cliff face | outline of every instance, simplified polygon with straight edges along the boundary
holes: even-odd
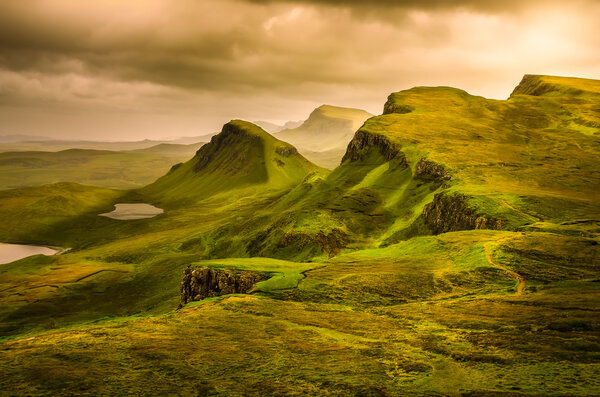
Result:
[[[181,300],[180,307],[192,301],[199,301],[205,298],[237,293],[249,293],[257,282],[267,279],[269,277],[264,274],[246,271],[242,272],[235,272],[230,270],[216,269],[205,267],[195,269],[186,268],[181,285]]]
[[[342,159],[342,163],[347,161],[352,162],[364,160],[365,157],[368,151],[371,147],[377,147],[379,152],[384,158],[386,161],[397,160],[407,166],[408,164],[404,154],[400,149],[400,147],[392,142],[383,135],[375,134],[359,130],[349,144],[346,153]]]
[[[443,166],[431,161],[421,158],[415,167],[415,179],[419,179],[425,181],[430,182],[434,181],[441,182],[447,181],[451,179],[451,174]]]
[[[449,194],[439,193],[434,196],[434,200],[423,208],[422,216],[426,225],[436,234],[454,231],[480,229],[487,229],[500,230],[506,222],[504,219],[480,216],[473,208],[469,207],[467,200],[467,196],[459,194]]]

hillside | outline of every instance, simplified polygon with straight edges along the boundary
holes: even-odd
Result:
[[[184,163],[175,165],[168,174],[142,190],[142,194],[147,195],[159,202],[197,201],[218,194],[235,190],[254,189],[263,192],[267,190],[277,190],[295,186],[310,173],[321,171],[321,169],[302,157],[293,146],[275,138],[256,125],[245,121],[235,120],[224,125],[221,132],[213,137],[209,143],[200,148],[192,159]]]
[[[277,137],[297,147],[300,152],[310,160],[319,165],[329,169],[335,168],[339,163],[348,143],[358,128],[372,115],[364,110],[323,105],[314,110],[305,122],[296,128],[283,130],[277,133]]]
[[[6,241],[69,247],[71,251],[51,257],[36,256],[0,266],[0,369],[0,389],[22,394],[131,394],[233,395],[445,395],[483,396],[599,395],[600,325],[600,171],[599,80],[527,75],[507,100],[489,100],[452,87],[417,87],[389,95],[382,115],[370,118],[354,134],[338,166],[329,174],[308,161],[291,146],[252,124],[234,119],[187,161],[145,188],[127,192],[67,184],[0,191],[0,236]],[[96,216],[118,202],[151,202],[166,210],[158,217],[125,222]]]

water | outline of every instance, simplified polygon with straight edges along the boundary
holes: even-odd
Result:
[[[115,204],[115,208],[112,212],[100,214],[98,215],[108,217],[113,219],[124,220],[131,220],[138,219],[151,218],[155,216],[164,212],[164,210],[156,207],[149,204],[137,203],[132,204]]]
[[[6,244],[0,243],[0,264],[4,264],[12,262],[29,256],[41,254],[46,255],[53,255],[59,251],[47,247],[26,245],[10,244]]]

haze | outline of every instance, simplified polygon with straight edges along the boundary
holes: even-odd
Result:
[[[488,98],[505,98],[525,73],[597,78],[600,67],[600,3],[596,1],[415,1],[334,1],[268,1],[194,0],[145,2],[40,0],[26,2],[6,0],[0,3],[0,135],[25,134],[65,139],[126,140],[201,135],[219,130],[221,125],[234,118],[280,122],[305,118],[311,110],[323,103],[361,108],[378,115],[388,93],[419,85],[451,85]]]

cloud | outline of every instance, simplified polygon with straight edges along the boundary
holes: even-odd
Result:
[[[33,0],[29,2],[9,0],[0,2],[0,133],[11,133],[16,128],[24,132],[41,134],[40,124],[17,119],[15,108],[39,112],[71,109],[71,114],[94,114],[94,123],[105,123],[115,138],[124,134],[110,118],[123,120],[126,114],[139,121],[149,114],[161,113],[164,123],[143,123],[147,136],[212,131],[232,117],[284,120],[305,117],[313,107],[326,102],[379,112],[388,93],[416,85],[456,85],[478,94],[496,97],[506,96],[524,73],[539,73],[593,76],[599,68],[600,29],[595,19],[600,7],[593,1],[507,1],[443,0],[372,1],[184,0],[78,2],[67,0]],[[54,134],[98,134],[99,128],[87,128],[79,121],[76,128],[57,128]],[[169,116],[176,131],[165,130]],[[54,128],[46,122],[42,128]]]

